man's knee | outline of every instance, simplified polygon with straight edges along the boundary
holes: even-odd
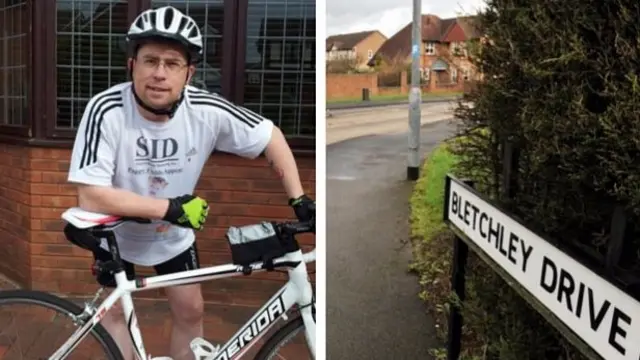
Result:
[[[199,285],[186,285],[166,289],[171,309],[172,315],[175,321],[186,323],[197,323],[202,320],[204,311],[204,304],[203,299]]]

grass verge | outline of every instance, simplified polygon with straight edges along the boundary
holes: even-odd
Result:
[[[379,95],[371,96],[369,102],[374,103],[378,102],[395,101],[409,100],[409,94],[386,94],[384,95]],[[458,96],[462,95],[462,92],[448,92],[443,91],[439,92],[432,92],[434,93],[424,92],[422,95],[422,99],[425,100],[442,98],[446,98],[454,96]],[[345,98],[339,98],[329,99],[325,102],[328,104],[337,104],[341,105],[348,104],[356,104],[363,103],[362,97],[347,97]]]
[[[452,251],[451,242],[452,236],[443,222],[444,191],[445,177],[455,166],[458,158],[449,151],[451,142],[444,142],[434,149],[424,163],[421,177],[417,182],[410,200],[411,214],[410,218],[411,228],[411,237],[414,260],[410,266],[410,270],[418,275],[421,288],[420,298],[427,303],[430,314],[435,323],[439,342],[445,340],[448,311],[447,301],[450,288],[449,279],[450,260]],[[444,349],[432,349],[433,355],[438,359],[443,358]]]

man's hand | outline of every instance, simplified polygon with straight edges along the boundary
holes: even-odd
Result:
[[[289,204],[293,209],[299,221],[306,222],[315,219],[315,201],[314,201],[306,195],[303,195],[297,198],[289,200]]]
[[[175,198],[169,199],[169,205],[166,213],[162,220],[164,220],[176,225],[197,230],[202,230],[207,217],[209,208],[207,203],[204,199],[191,195],[183,195]]]

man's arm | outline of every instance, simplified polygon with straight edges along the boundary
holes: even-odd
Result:
[[[214,148],[249,158],[255,158],[264,153],[271,166],[277,173],[289,198],[289,203],[300,221],[310,221],[315,215],[314,201],[304,194],[294,156],[281,130],[270,120],[258,114],[243,107],[235,105],[217,97],[209,97],[203,104],[217,109],[211,123],[216,137]]]
[[[303,195],[304,191],[301,182],[296,162],[292,152],[283,134],[279,128],[274,126],[272,130],[271,138],[265,150],[265,155],[270,165],[281,180],[284,188],[290,199],[295,199]]]
[[[163,217],[168,207],[168,200],[142,196],[123,189],[112,188],[112,178],[114,174],[116,152],[118,145],[117,125],[121,122],[119,109],[123,101],[113,92],[110,96],[100,95],[95,96],[87,105],[77,131],[72,153],[67,181],[78,185],[78,206],[85,210],[113,215],[142,217],[146,218],[159,219]]]
[[[216,149],[249,158],[255,158],[264,153],[270,165],[281,180],[284,188],[290,199],[295,199],[304,194],[294,156],[281,130],[270,120],[250,110],[227,101],[219,97],[211,96],[208,100],[211,107],[216,108],[214,126],[216,130],[216,141],[214,145]]]
[[[79,184],[78,189],[78,193],[79,207],[85,210],[112,215],[138,217],[153,219],[162,219],[167,211],[169,203],[168,199],[160,199],[139,195],[127,190],[114,188],[109,186]]]

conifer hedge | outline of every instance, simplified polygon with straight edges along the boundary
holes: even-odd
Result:
[[[463,121],[459,134],[467,138],[455,150],[459,158],[458,175],[472,174],[480,189],[531,225],[549,234],[562,245],[577,245],[584,257],[601,263],[610,240],[611,217],[616,206],[622,206],[627,216],[625,251],[620,266],[632,274],[638,274],[640,228],[640,194],[640,3],[636,0],[568,0],[556,1],[534,0],[487,0],[487,9],[480,14],[479,27],[489,40],[477,52],[475,61],[484,78],[460,102],[455,114]],[[467,329],[481,334],[477,344],[490,359],[584,359],[567,342],[496,275],[477,259],[472,259],[468,285],[473,299],[465,310]],[[517,168],[515,193],[508,199],[501,195],[505,140],[511,142],[520,152]]]

